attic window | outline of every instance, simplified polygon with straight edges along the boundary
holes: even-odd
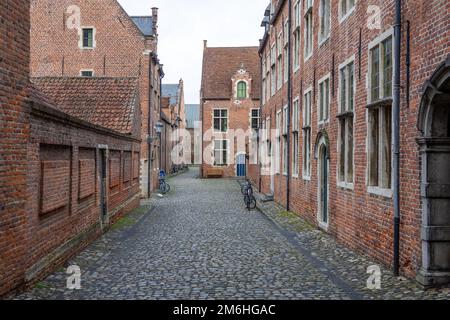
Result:
[[[240,99],[246,99],[247,97],[247,84],[243,81],[239,81],[237,85],[237,98]]]
[[[81,70],[80,73],[81,77],[93,77],[93,71],[91,70]]]
[[[83,28],[82,31],[82,47],[85,48],[94,48],[94,29],[92,28]]]

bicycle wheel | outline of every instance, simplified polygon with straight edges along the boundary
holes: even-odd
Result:
[[[169,193],[171,188],[169,184],[167,183],[165,183],[165,188],[164,186],[165,190],[164,188],[164,193]]]
[[[250,203],[250,199],[246,194],[244,197],[244,202],[246,206],[247,209],[249,209]]]
[[[246,184],[245,184],[241,186],[241,192],[244,196],[246,194],[246,190],[247,188]]]
[[[256,208],[257,205],[255,197],[253,196],[251,197],[249,197],[249,201],[248,208],[251,210],[257,209]]]

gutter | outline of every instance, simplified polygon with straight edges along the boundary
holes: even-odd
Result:
[[[401,27],[402,19],[401,21],[402,4],[402,0],[396,0],[395,3],[394,45],[394,68],[393,91],[393,135],[394,139],[393,146],[393,156],[394,190],[393,194],[394,202],[394,232],[393,239],[394,243],[393,248],[393,271],[395,276],[399,276],[400,270],[400,222],[401,218],[400,207],[400,126],[401,82],[401,34],[402,30]]]
[[[287,178],[286,185],[287,183],[286,196],[286,207],[287,211],[290,211],[290,193],[291,171],[291,121],[292,99],[292,53],[291,33],[292,23],[292,0],[289,0],[288,3],[289,8],[288,11],[289,20],[288,27],[288,35],[289,33],[288,42],[288,85],[288,101],[287,124],[287,155],[288,160],[287,167]]]
[[[148,146],[148,187],[147,185],[148,198],[152,197],[151,196],[151,173],[152,169],[151,160],[152,149],[151,134],[151,114],[152,110],[151,106],[152,100],[152,63],[153,59],[152,58],[152,54],[150,54],[149,57],[149,89],[148,110],[148,136],[147,140]]]

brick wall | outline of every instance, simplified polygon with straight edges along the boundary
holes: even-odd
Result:
[[[29,67],[29,0],[0,1],[0,15],[2,19],[0,30],[2,37],[0,44],[1,57],[0,62],[0,249],[0,295],[11,289],[15,284],[20,282],[24,269],[26,250],[26,203],[27,143],[29,138],[28,109],[26,102]]]
[[[303,93],[309,87],[313,88],[312,121],[311,180],[302,180],[302,143],[300,139],[299,164],[300,178],[291,178],[291,194],[290,205],[292,210],[318,226],[318,161],[313,157],[316,138],[323,129],[328,135],[330,148],[329,197],[330,218],[328,231],[342,243],[387,265],[391,265],[393,257],[393,209],[392,198],[368,192],[367,181],[367,94],[366,77],[368,70],[368,44],[384,32],[392,28],[394,16],[394,1],[371,1],[359,0],[353,12],[343,22],[338,21],[338,1],[331,1],[331,36],[322,44],[318,44],[319,16],[319,0],[313,3],[313,56],[305,61],[303,51],[305,25],[302,17],[301,34],[300,69],[292,75],[293,98],[300,96],[300,105],[303,105]],[[401,212],[402,216],[401,235],[401,268],[404,275],[415,276],[421,264],[421,236],[420,162],[416,140],[420,135],[416,127],[421,87],[439,64],[444,61],[449,52],[449,4],[441,1],[411,1],[404,2],[403,21],[401,112]],[[350,189],[337,186],[338,151],[338,119],[339,65],[354,56],[355,76],[354,148],[354,186]],[[330,122],[318,125],[318,80],[330,73],[331,89]],[[287,84],[263,106],[263,118],[270,116],[275,129],[275,113],[287,103]],[[406,106],[406,68],[405,51],[406,23],[409,19],[411,26],[411,80],[410,105]],[[287,1],[286,0],[276,21],[266,43],[262,49],[263,55],[267,55],[288,14]],[[369,30],[366,24],[368,5],[378,5],[381,9],[381,30]],[[286,206],[286,179],[278,174],[275,178],[275,200]],[[262,178],[263,191],[269,193],[270,177],[266,176]],[[302,127],[302,120],[300,115],[300,127]]]
[[[140,140],[113,133],[77,120],[73,120],[64,115],[33,103],[31,121],[31,138],[28,148],[28,169],[27,186],[28,198],[27,209],[29,216],[27,226],[27,238],[28,258],[25,263],[26,268],[21,283],[31,283],[43,277],[88,244],[100,234],[102,230],[139,205],[139,180],[125,181],[125,172],[139,173],[138,159],[140,150]],[[101,205],[101,146],[108,146],[107,156],[106,203],[108,216],[102,218]],[[130,161],[133,153],[136,161]],[[103,226],[99,225],[102,220]]]
[[[228,110],[228,126],[229,130],[242,130],[242,133],[235,137],[232,137],[225,134],[222,137],[220,134],[215,137],[218,139],[230,139],[228,157],[230,165],[221,167],[224,173],[224,177],[236,177],[237,173],[236,164],[236,157],[238,153],[246,153],[245,144],[249,144],[249,140],[247,137],[244,145],[238,146],[237,138],[241,138],[246,131],[250,128],[251,110],[259,107],[259,101],[248,99],[241,101],[240,104],[236,104],[234,99],[232,100],[226,100],[204,101],[202,105],[203,119],[203,133],[210,130],[212,134],[213,124],[213,115],[214,109],[224,109]],[[259,166],[255,164],[250,164],[248,168],[248,173],[252,175],[251,177],[254,181],[258,180],[258,170],[254,168]],[[214,167],[213,165],[209,165],[203,161],[202,167],[203,177],[206,177],[207,170]],[[212,140],[208,140],[203,142],[203,156],[206,157],[206,153],[209,145],[214,142]],[[233,144],[234,149],[230,148]],[[209,149],[213,148],[213,144]]]
[[[142,117],[141,135],[142,139],[141,152],[141,187],[143,196],[147,196],[148,165],[149,153],[147,138],[149,134],[149,126],[148,117],[151,117],[150,129],[159,119],[159,62],[148,53],[157,54],[157,37],[145,37],[116,0],[97,1],[93,0],[63,0],[59,1],[47,0],[32,0],[31,5],[31,73],[32,77],[51,76],[79,76],[81,70],[93,70],[95,76],[124,77],[139,77],[140,86],[140,102]],[[72,5],[80,8],[81,27],[93,27],[95,31],[95,49],[79,49],[79,31],[75,28],[69,28],[66,21],[71,21],[74,13]],[[153,169],[157,170],[158,163],[153,163]],[[150,10],[143,15],[152,15]]]

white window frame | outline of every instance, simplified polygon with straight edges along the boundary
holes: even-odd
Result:
[[[225,167],[230,165],[229,159],[230,153],[230,146],[229,139],[214,139],[213,142],[213,167],[216,167],[220,168]],[[226,151],[227,157],[226,161],[227,160],[225,164],[221,164],[219,165],[215,164],[216,162],[215,155],[216,151],[221,151],[222,157],[223,155],[223,151]],[[216,149],[216,143],[217,141],[221,141],[221,147],[220,149]],[[223,149],[223,141],[226,141],[227,147],[226,149]]]
[[[330,119],[331,105],[331,75],[332,74],[328,73],[318,81],[318,85],[317,108],[318,108],[317,113],[317,120],[319,125],[323,125],[324,124],[329,123]],[[321,107],[323,97],[320,88],[321,90],[321,85],[325,83],[328,79],[328,104],[329,105],[325,106],[327,113],[327,117],[324,119],[320,119]]]
[[[293,63],[292,65],[293,69],[293,73],[296,73],[300,68],[300,60],[301,38],[301,4],[300,0],[295,3],[294,8],[294,17],[293,32],[292,30],[293,36],[293,40],[294,45],[292,47],[293,53]]]
[[[303,19],[305,24],[304,29],[304,40],[303,44],[304,52],[304,62],[308,61],[313,55],[314,47],[314,11],[313,13],[314,5],[314,1],[312,0],[304,0],[305,7],[304,10],[304,14]],[[311,43],[310,52],[307,52],[307,45],[306,45],[309,38],[308,35],[308,30],[309,30],[306,17],[308,15],[310,15],[311,19],[311,24],[310,37]],[[310,6],[306,6],[308,1],[310,1]]]
[[[83,26],[79,28],[79,33],[78,31],[79,36],[79,40],[78,43],[79,49],[84,50],[94,50],[96,47],[96,35],[97,31],[95,27],[93,26]],[[91,29],[93,30],[92,34],[93,32],[92,38],[93,36],[92,43],[92,47],[84,47],[83,42],[83,30],[85,30],[86,29]]]
[[[289,22],[287,19],[284,24],[284,72],[283,76],[284,78],[284,83],[288,83],[289,69],[289,35]]]
[[[342,2],[345,1],[346,1],[347,7],[348,7],[349,0],[339,0],[338,5],[338,10],[339,24],[340,24],[345,21],[348,17],[352,15],[352,14],[356,9],[356,5],[357,7],[358,0],[354,0],[355,2],[352,8],[346,10],[348,11],[344,14],[342,12]]]
[[[280,174],[281,168],[281,136],[282,116],[282,111],[281,109],[276,112],[276,123],[275,144],[275,174]]]
[[[353,174],[352,179],[353,182],[347,182],[347,173],[348,167],[347,154],[344,155],[344,180],[340,180],[341,150],[341,144],[342,140],[341,133],[341,119],[339,119],[338,127],[337,160],[337,165],[336,176],[337,186],[345,189],[354,190],[355,174],[355,135],[356,111],[355,113],[356,105],[355,106],[356,99],[356,78],[355,74],[356,70],[355,65],[355,55],[353,55],[347,59],[339,65],[338,72],[339,81],[338,94],[338,111],[340,115],[346,112],[352,112],[353,116],[352,117],[353,138],[352,159]],[[353,64],[353,110],[344,110],[341,101],[341,91],[343,80],[341,76],[341,70],[345,68],[347,71],[347,67],[351,64]],[[348,134],[345,137],[345,150],[349,150]],[[349,76],[346,72],[345,77],[346,75],[346,93],[348,93],[349,80],[348,82]],[[350,99],[350,95],[346,99],[346,104],[348,109]]]
[[[292,161],[292,176],[295,178],[299,178],[299,160],[300,148],[299,150],[300,144],[299,138],[300,108],[300,100],[299,96],[294,98],[293,103],[292,129],[293,151],[292,149],[293,154]],[[293,145],[296,144],[297,148]]]
[[[80,72],[80,77],[94,77],[95,75],[94,69],[81,69]],[[92,72],[92,75],[90,76],[83,76],[82,73],[84,72]]]
[[[277,45],[277,68],[278,66],[277,75],[277,90],[280,90],[283,84],[283,52],[284,48],[283,43],[283,35],[282,31],[278,34]]]
[[[311,172],[312,138],[312,119],[311,115],[313,106],[313,91],[312,86],[304,90],[303,97],[303,104],[302,117],[303,121],[302,132],[303,149],[302,166],[302,175],[304,180],[311,181]],[[309,150],[306,149],[306,139],[305,132],[309,130]],[[310,97],[309,100],[309,106],[306,105],[306,96],[308,93]]]
[[[250,129],[255,130],[257,129],[253,128],[253,120],[256,119],[257,119],[257,124],[258,122],[257,128],[259,129],[261,123],[260,120],[260,109],[258,108],[251,108],[250,111]],[[253,116],[253,111],[257,111],[258,112],[258,116],[256,117]]]
[[[380,97],[375,101],[372,100],[372,88],[371,84],[372,64],[371,50],[378,46],[382,47],[381,44],[390,37],[392,37],[392,46],[394,43],[394,31],[392,27],[377,37],[369,43],[368,48],[368,70],[366,78],[367,100],[367,104],[372,104],[387,98],[384,95],[384,72],[383,67],[384,65],[381,60],[382,53],[380,49],[380,77],[379,81],[380,87]],[[395,61],[396,60],[392,59],[392,69],[395,70]],[[393,92],[390,96],[392,97]]]
[[[224,134],[228,133],[230,125],[229,120],[229,112],[228,108],[213,108],[212,113],[212,124],[213,132],[216,133],[220,133]],[[214,112],[217,111],[223,111],[223,110],[227,111],[227,117],[226,115],[227,123],[227,130],[225,131],[216,130],[214,127],[214,121],[216,117],[215,118]],[[219,119],[223,119],[222,115],[221,117],[220,115]]]
[[[332,12],[331,4],[332,0],[320,0],[319,17],[320,19],[319,24],[318,39],[318,43],[319,47],[325,43],[331,36],[332,25],[332,21],[331,10]],[[329,25],[328,32],[324,37],[321,32],[323,28],[322,21],[322,16],[324,12],[323,3],[323,1],[329,1],[329,10],[328,15]]]

